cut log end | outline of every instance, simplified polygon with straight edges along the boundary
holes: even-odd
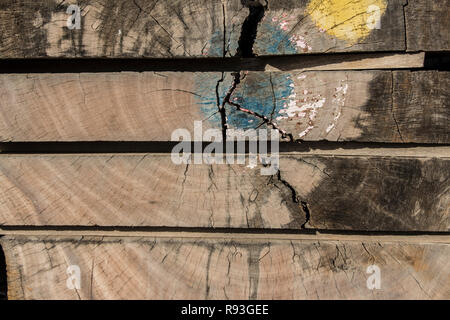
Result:
[[[19,299],[157,299],[297,299],[449,299],[449,244],[415,244],[382,242],[271,240],[159,238],[37,237],[6,237],[1,243],[7,248],[7,255],[15,262],[8,279],[11,291],[15,291],[13,297]],[[368,283],[374,268],[379,269],[380,287],[375,289],[372,282]]]

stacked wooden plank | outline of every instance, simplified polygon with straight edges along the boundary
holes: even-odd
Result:
[[[429,52],[444,54],[450,50],[449,1],[440,4],[424,0],[287,0],[283,1],[223,0],[114,1],[0,0],[0,59],[58,59],[58,64],[75,59],[94,58],[101,64],[107,59],[167,59],[167,63],[200,64],[216,57],[214,71],[183,72],[165,71],[125,72],[59,72],[0,73],[0,84],[0,200],[0,244],[6,259],[8,299],[450,299],[450,129],[450,73],[436,68],[424,69],[424,59]],[[175,130],[185,129],[198,143],[211,141],[204,133],[213,128],[220,133],[274,127],[290,151],[279,154],[279,168],[270,175],[261,174],[265,164],[252,165],[247,154],[244,163],[175,163],[170,152]],[[148,151],[135,153],[99,152],[94,148],[109,141],[131,146],[138,142],[148,142]],[[260,66],[256,72],[241,67],[230,73],[230,57]],[[89,153],[61,152],[59,146],[93,145]],[[381,275],[380,286],[371,287],[368,280],[374,270]],[[34,144],[48,143],[48,152],[32,153]],[[151,145],[168,145],[164,152],[153,152]],[[13,151],[18,144],[24,145],[20,154]],[[200,122],[203,133],[194,134]]]

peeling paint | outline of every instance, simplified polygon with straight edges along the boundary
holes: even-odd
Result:
[[[341,80],[341,84],[340,86],[335,88],[335,93],[332,100],[332,105],[334,108],[333,112],[334,116],[333,120],[328,126],[326,130],[327,134],[331,132],[336,126],[338,121],[342,114],[342,108],[344,107],[345,103],[346,96],[348,89],[348,83],[345,82],[347,81]]]
[[[248,109],[271,118],[283,128],[286,121],[293,122],[291,126],[295,125],[297,130],[296,138],[303,138],[316,129],[326,135],[337,129],[343,115],[345,105],[350,89],[349,81],[346,76],[341,76],[334,88],[332,87],[329,93],[314,89],[309,82],[316,81],[315,74],[270,73],[248,72],[234,92],[230,101]],[[195,77],[196,99],[204,118],[217,128],[221,128],[221,118],[217,110],[217,98],[215,94],[215,85],[220,78],[219,74],[198,73]],[[226,110],[229,128],[248,130],[260,127],[264,128],[266,125],[250,114],[237,111],[232,108]],[[223,100],[227,92],[227,87],[222,84],[219,88],[219,99]],[[225,74],[224,82],[229,82],[230,74]]]
[[[279,112],[280,116],[276,117],[277,121],[284,120],[291,118],[302,118],[306,119],[308,123],[308,127],[306,129],[299,133],[299,137],[302,138],[308,134],[314,127],[314,121],[317,115],[319,109],[325,105],[326,99],[320,95],[309,97],[307,96],[311,94],[308,90],[304,89],[302,92],[304,96],[298,100],[295,90],[290,94],[288,102],[284,103],[283,108]],[[300,80],[306,79],[307,75],[302,75],[297,78]]]

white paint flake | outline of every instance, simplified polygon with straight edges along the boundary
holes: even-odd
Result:
[[[346,96],[348,89],[348,85],[347,83],[343,84],[344,80],[342,80],[340,86],[335,88],[335,94],[333,95],[332,104],[333,108],[334,106],[333,112],[334,116],[333,120],[329,124],[326,130],[326,133],[329,134],[336,126],[338,121],[342,114],[342,109],[345,104]]]

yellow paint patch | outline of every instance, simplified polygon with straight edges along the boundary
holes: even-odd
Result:
[[[385,13],[387,5],[387,0],[311,0],[308,5],[307,11],[311,18],[321,30],[339,39],[344,40],[352,44],[356,43],[365,38],[375,29],[381,29],[381,16]]]

